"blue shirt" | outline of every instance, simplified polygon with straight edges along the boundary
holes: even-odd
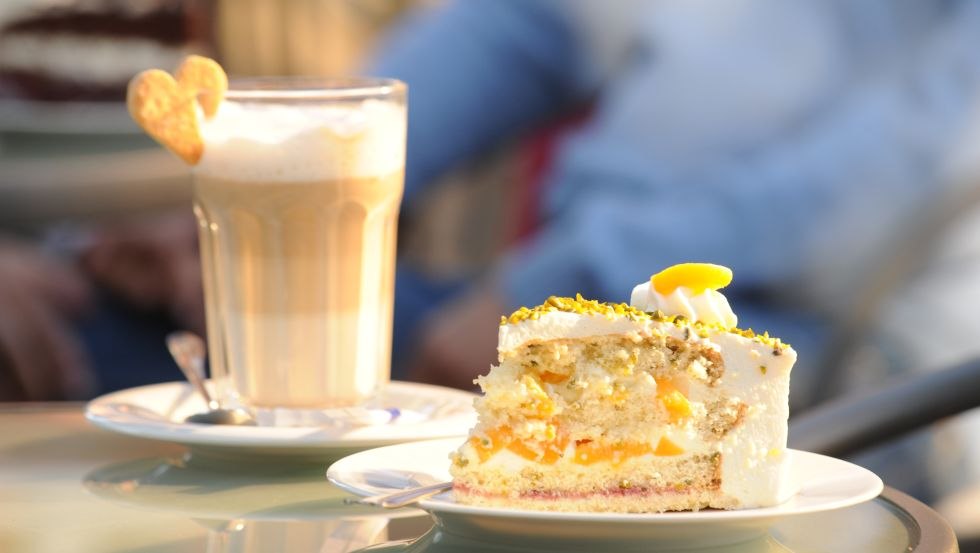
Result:
[[[731,266],[736,279],[726,291],[743,325],[772,328],[788,338],[805,339],[807,325],[848,304],[846,290],[867,264],[866,259],[940,190],[936,175],[980,84],[980,2],[749,0],[724,3],[702,0],[680,2],[517,0],[465,0],[411,16],[383,46],[371,72],[407,81],[410,95],[406,189],[409,200],[424,184],[461,162],[585,101],[594,104],[593,117],[559,145],[557,159],[548,177],[541,217],[545,225],[536,236],[507,254],[498,267],[498,277],[512,306],[537,304],[549,295],[582,294],[614,302],[627,300],[631,287],[665,266],[684,261],[707,261]],[[785,332],[784,314],[802,323],[800,330]]]

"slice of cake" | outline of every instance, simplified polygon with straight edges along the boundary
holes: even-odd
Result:
[[[710,508],[729,509],[774,505],[789,498],[786,451],[789,378],[797,353],[779,339],[736,328],[737,321],[720,289],[731,281],[731,271],[715,264],[683,264],[667,269],[633,289],[631,305],[602,303],[585,299],[552,297],[539,307],[522,308],[500,322],[499,363],[477,381],[485,394],[474,403],[480,419],[467,440],[451,458],[455,498],[462,503],[558,511],[654,512]]]
[[[126,93],[126,84],[135,73],[154,67],[173,67],[190,52],[211,55],[213,39],[212,22],[214,9],[213,0],[39,0],[1,10],[3,17],[0,26],[0,97],[53,102],[124,101]]]

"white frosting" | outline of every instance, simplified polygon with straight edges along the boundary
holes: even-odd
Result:
[[[699,294],[693,294],[690,288],[680,286],[668,295],[660,294],[648,280],[633,288],[630,302],[632,306],[643,311],[653,312],[658,310],[668,315],[681,315],[689,319],[711,324],[719,324],[727,328],[737,327],[737,317],[732,310],[725,296],[716,290],[706,290]]]
[[[576,338],[626,333],[644,328],[644,323],[631,320],[625,317],[608,318],[602,315],[573,313],[558,311],[542,313],[538,319],[527,319],[514,324],[505,324],[500,327],[498,338],[498,351],[503,352],[515,349],[528,341],[544,341],[562,338]]]
[[[346,178],[363,178],[385,176],[403,170],[405,161],[406,113],[405,107],[392,102],[372,99],[349,105],[292,105],[250,102],[225,99],[213,119],[201,121],[201,131],[205,144],[204,155],[193,171],[215,177],[248,181],[271,182],[291,182]]]
[[[742,508],[779,504],[792,496],[799,484],[787,478],[790,460],[785,448],[787,435],[789,381],[791,369],[796,360],[796,351],[784,346],[779,356],[773,356],[771,348],[759,342],[732,333],[716,332],[709,338],[720,347],[726,371],[716,386],[731,398],[736,398],[750,407],[742,423],[724,437],[720,447],[722,455],[722,479],[721,490],[724,494],[738,499]],[[760,369],[765,366],[765,373]]]

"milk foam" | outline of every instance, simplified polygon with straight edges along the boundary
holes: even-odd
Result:
[[[291,182],[330,179],[381,177],[403,170],[405,161],[406,113],[405,107],[389,101],[370,99],[351,105],[278,105],[225,99],[213,119],[207,120],[199,117],[205,147],[201,162],[193,169],[196,173],[218,178],[247,181],[270,182]]]

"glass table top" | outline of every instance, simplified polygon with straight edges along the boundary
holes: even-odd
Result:
[[[498,543],[492,535],[477,535],[435,525],[427,513],[410,509],[386,511],[344,502],[352,497],[328,484],[323,473],[333,459],[306,460],[297,462],[194,458],[181,446],[112,434],[95,428],[84,419],[82,404],[0,404],[0,552],[264,552],[271,551],[344,553],[365,548],[378,552],[533,551],[594,551],[596,546],[563,541],[560,536],[545,544]],[[888,490],[875,501],[834,512],[801,516],[780,521],[762,539],[709,551],[713,553],[767,553],[772,552],[843,553],[956,552],[952,533],[932,511],[895,490]]]

